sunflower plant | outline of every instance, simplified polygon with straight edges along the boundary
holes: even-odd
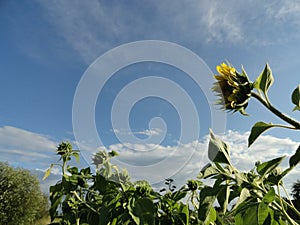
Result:
[[[285,176],[296,167],[300,160],[300,146],[290,158],[288,167],[284,169],[280,167],[280,164],[286,156],[275,158],[266,162],[262,162],[258,161],[253,169],[247,173],[239,171],[232,163],[230,159],[230,150],[229,146],[211,132],[211,136],[209,146],[209,156],[211,163],[201,171],[198,178],[203,179],[211,178],[215,181],[213,186],[208,186],[203,188],[200,193],[200,206],[199,217],[203,219],[206,224],[218,224],[216,218],[216,212],[211,207],[216,201],[220,204],[221,212],[219,215],[225,217],[231,214],[232,220],[232,224],[243,225],[291,224],[295,225],[300,222],[300,213],[295,207],[289,197],[284,199],[281,195],[282,190],[288,196],[282,180]],[[248,140],[248,146],[252,145],[261,134],[272,127],[278,127],[296,130],[300,130],[300,122],[283,113],[273,106],[268,96],[268,91],[274,81],[271,69],[268,64],[254,82],[251,82],[244,69],[240,73],[230,64],[223,63],[215,68],[219,74],[215,75],[216,82],[213,89],[220,98],[219,102],[225,110],[237,112],[238,111],[247,116],[245,110],[251,98],[255,98],[265,107],[282,120],[286,124],[278,124],[266,123],[261,121],[256,123],[252,128]],[[292,102],[295,106],[294,111],[300,109],[300,85],[293,92],[291,98]],[[233,207],[229,209],[229,203],[235,202]]]
[[[70,165],[71,158],[80,159],[79,150],[73,150],[71,143],[61,143],[58,147],[56,152],[60,159],[61,164],[52,164],[45,174],[45,178],[50,175],[53,166],[59,166],[62,171],[62,178],[54,185],[50,187],[50,210],[51,224],[118,225],[137,225],[221,225],[295,225],[300,224],[300,214],[290,198],[283,183],[283,178],[295,168],[300,161],[300,146],[290,158],[288,166],[284,169],[280,165],[286,156],[278,157],[265,162],[257,162],[249,172],[241,171],[231,162],[230,146],[219,138],[211,130],[208,151],[208,156],[211,162],[200,171],[197,178],[187,181],[185,186],[177,188],[172,178],[166,178],[164,187],[157,191],[145,180],[132,182],[128,173],[125,169],[121,169],[111,163],[111,159],[119,154],[114,151],[109,152],[103,151],[96,153],[93,157],[94,170],[90,167],[80,169]],[[287,129],[300,130],[300,122],[283,113],[272,105],[267,92],[275,81],[270,68],[268,64],[254,82],[250,81],[244,67],[240,73],[230,63],[223,63],[215,67],[218,73],[214,76],[216,80],[213,89],[220,98],[218,102],[225,111],[238,112],[247,115],[246,110],[249,101],[253,98],[259,101],[265,107],[285,122],[281,124],[266,123],[262,121],[258,122],[252,127],[248,140],[248,145],[253,144],[262,133],[273,127],[278,127]],[[292,93],[291,99],[294,106],[293,111],[300,111],[300,84]],[[281,193],[285,193],[286,198],[282,197]],[[205,182],[208,178],[212,182]]]

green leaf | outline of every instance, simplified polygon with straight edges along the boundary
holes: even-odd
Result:
[[[246,174],[244,173],[246,172],[236,172],[236,181],[238,186],[239,184],[239,187],[242,183],[247,182],[248,182],[248,179]]]
[[[235,225],[244,225],[243,222],[243,217],[241,213],[237,213],[239,214],[236,214],[234,218],[235,220]]]
[[[182,199],[187,195],[187,192],[185,191],[179,190],[173,193],[172,194],[173,200],[177,202]]]
[[[209,213],[204,222],[204,225],[207,225],[214,224],[213,222],[216,220],[217,216],[216,210],[212,207],[211,206]]]
[[[103,205],[100,210],[99,213],[99,215],[101,215],[99,218],[99,224],[108,224],[108,223],[110,219],[109,212],[108,208],[104,205]]]
[[[289,166],[291,167],[295,167],[300,161],[300,145],[296,151],[296,153],[292,156],[291,157],[289,161]]]
[[[210,139],[208,152],[208,156],[210,160],[216,163],[221,163],[230,164],[229,147],[227,144],[213,134],[212,130],[210,130]]]
[[[183,222],[184,221],[185,222],[183,223],[188,225],[189,223],[189,209],[188,205],[183,205],[183,207],[181,207],[181,211],[180,215]]]
[[[266,220],[268,219],[269,213],[269,208],[267,204],[263,202],[261,202],[258,207],[258,225],[264,225]]]
[[[51,174],[52,167],[53,169],[53,164],[50,165],[50,166],[46,171],[43,178],[41,179],[44,180]]]
[[[247,188],[243,188],[240,195],[238,200],[236,204],[233,209],[233,210],[238,208],[239,205],[244,202],[247,198],[251,196],[251,195],[248,189]]]
[[[256,169],[258,173],[262,176],[263,176],[269,173],[277,167],[282,161],[285,157],[286,156],[281,156],[283,157],[279,157],[263,163],[257,166],[257,169]]]
[[[238,212],[235,216],[235,224],[238,225],[258,225],[258,205],[256,204],[249,204],[245,209],[245,210]]]
[[[197,177],[200,179],[204,178],[204,179],[215,175],[218,174],[219,171],[218,171],[216,167],[210,164],[207,164],[201,171]]]
[[[73,175],[76,174],[78,174],[78,168],[76,167],[69,167],[68,166],[67,171]]]
[[[271,183],[269,184],[278,185],[282,184],[282,179],[285,174],[284,175],[281,167],[276,167],[276,168],[272,170],[270,174],[268,176],[266,180],[267,181]]]
[[[78,154],[77,150],[74,150],[72,154],[75,158],[78,163],[80,159],[79,152]]]
[[[270,128],[274,127],[275,126],[270,123],[269,124],[262,122],[258,122],[252,127],[250,135],[248,139],[248,147],[250,147],[261,134]]]
[[[133,206],[131,215],[134,220],[137,224],[154,224],[154,220],[155,206],[152,200],[148,198],[142,198],[138,200],[133,202]]]
[[[200,196],[199,209],[202,209],[198,211],[198,216],[201,221],[206,221],[207,217],[209,217],[210,211],[218,195],[219,191],[219,189],[206,186],[200,192]]]
[[[264,197],[263,196],[262,202],[267,203],[267,204],[272,202],[273,200],[274,202],[275,197],[275,193],[276,195],[274,188],[272,187]]]
[[[258,225],[258,205],[249,205],[251,206],[247,207],[243,216],[243,221],[245,225]]]
[[[297,88],[293,91],[292,95],[291,99],[292,97],[292,103],[296,104],[295,105],[295,109],[294,107],[293,111],[298,110],[300,111],[300,83]]]
[[[254,83],[254,88],[256,88],[258,90],[263,92],[266,97],[267,93],[267,92],[271,85],[273,84],[274,80],[271,69],[270,68],[268,64],[267,63],[263,71],[259,76]]]
[[[220,188],[220,190],[219,194],[217,198],[220,206],[221,206],[221,209],[223,209],[223,214],[225,214],[227,210],[228,206],[229,199],[230,195],[230,187],[226,185],[222,185],[218,187]]]

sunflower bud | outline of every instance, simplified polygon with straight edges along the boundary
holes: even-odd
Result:
[[[246,116],[245,110],[248,104],[248,102],[251,96],[251,91],[253,87],[252,83],[250,82],[246,73],[243,68],[241,74],[237,72],[235,68],[230,65],[223,63],[217,66],[216,68],[219,74],[214,76],[217,82],[214,83],[213,90],[218,93],[220,98],[217,103],[222,105],[224,109],[230,111],[234,111],[234,112],[238,111]]]

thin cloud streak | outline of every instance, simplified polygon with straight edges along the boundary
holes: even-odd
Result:
[[[258,1],[247,2],[225,1],[218,2],[206,1],[190,1],[185,3],[170,1],[154,1],[136,5],[139,10],[123,3],[111,4],[92,0],[87,2],[77,1],[39,1],[38,3],[42,6],[44,19],[56,29],[56,33],[88,64],[106,51],[121,44],[133,41],[148,39],[157,39],[176,42],[184,45],[192,43],[199,45],[210,43],[237,45],[261,45],[265,46],[283,40],[284,36],[279,33],[274,37],[267,36],[265,32],[261,32],[262,26],[271,32],[275,32],[272,28],[284,29],[285,25],[283,18],[288,16],[293,23],[298,23],[300,20],[299,14],[300,6],[296,5],[294,1],[288,1],[280,8],[275,4],[271,4]],[[300,29],[294,29],[293,34],[296,35],[300,33]],[[255,10],[257,14],[250,14]],[[262,16],[265,20],[261,21]]]

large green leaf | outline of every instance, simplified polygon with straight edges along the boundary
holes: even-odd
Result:
[[[257,172],[262,176],[263,176],[269,173],[277,167],[282,161],[285,157],[286,156],[281,156],[283,157],[279,157],[263,163],[258,165],[257,168]]]
[[[218,195],[219,191],[219,189],[206,186],[200,192],[200,198],[199,207],[198,216],[201,221],[207,221],[207,218],[210,218],[210,216],[213,216],[209,214],[212,213],[212,214],[214,213],[210,211]]]
[[[238,213],[240,214],[236,214],[235,217],[235,225],[244,225],[243,222],[243,218],[242,214]]]
[[[292,156],[291,157],[289,161],[290,168],[291,167],[295,167],[300,161],[300,145],[296,151],[296,153]]]
[[[262,202],[268,203],[267,204],[272,202],[273,201],[274,201],[276,193],[275,192],[274,188],[272,187],[264,197],[263,196]]]
[[[258,225],[258,204],[249,204],[244,210],[240,212],[235,215],[235,224],[238,225]]]
[[[268,129],[273,127],[275,126],[270,123],[269,124],[262,122],[258,122],[252,127],[250,135],[248,139],[248,147],[250,147],[259,136]]]
[[[99,224],[108,224],[108,223],[111,218],[109,214],[110,213],[108,207],[107,207],[103,205],[102,206],[99,212],[100,217],[99,218]]]
[[[300,111],[300,83],[297,88],[293,91],[292,96],[292,101],[295,105],[295,109],[294,107],[293,111],[298,110]]]
[[[188,225],[189,223],[189,209],[188,205],[182,205],[181,209],[181,213],[180,214],[181,218],[184,223],[184,224]]]
[[[202,178],[204,179],[215,175],[219,173],[218,169],[213,165],[211,164],[207,164],[200,172],[198,176],[199,179],[203,179]]]
[[[210,129],[210,139],[208,152],[208,156],[210,160],[216,163],[221,163],[230,164],[229,147],[227,144],[220,139],[214,135],[214,134]]]
[[[227,185],[221,185],[219,186],[220,190],[219,194],[217,198],[220,206],[221,206],[221,209],[223,209],[223,214],[225,214],[227,210],[228,206],[229,199],[230,195],[230,187]]]
[[[217,213],[214,207],[211,207],[209,211],[209,213],[203,224],[205,225],[216,224],[212,222],[216,221],[217,217]]]
[[[141,221],[137,224],[154,224],[154,220],[155,206],[152,200],[148,198],[143,198],[136,200],[134,203],[133,210],[133,214],[130,215],[134,217],[136,217],[135,216],[139,218],[140,219],[134,218],[136,222],[137,221]]]
[[[273,84],[274,80],[271,69],[270,68],[268,64],[267,63],[263,71],[259,76],[254,83],[254,88],[256,88],[258,90],[263,92],[265,96],[266,94],[267,96],[267,92],[271,85]]]
[[[251,195],[248,189],[247,188],[243,188],[241,191],[239,198],[233,209],[234,210],[238,208],[240,204],[241,204],[246,201],[247,198],[251,196]]]
[[[258,224],[260,225],[271,224],[270,221],[271,223],[270,219],[271,220],[269,213],[269,208],[267,204],[263,202],[261,202],[260,204],[259,202],[258,211]]]

